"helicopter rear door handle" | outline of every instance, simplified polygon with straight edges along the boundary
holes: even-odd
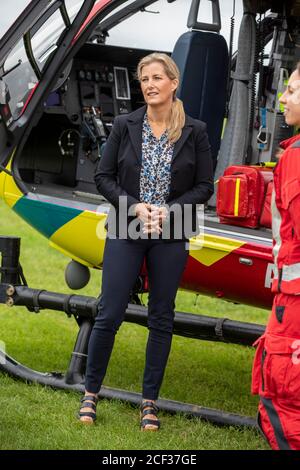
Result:
[[[248,266],[252,266],[253,264],[253,260],[248,258],[244,258],[240,257],[239,260],[240,264],[243,264]]]

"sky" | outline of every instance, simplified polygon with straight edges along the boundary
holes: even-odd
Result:
[[[123,23],[114,28],[114,32],[110,32],[111,38],[106,39],[108,44],[112,43],[116,45],[121,45],[147,49],[172,51],[176,41],[181,34],[188,30],[187,25],[187,21],[191,0],[177,0],[170,5],[166,0],[160,0],[146,9],[153,12],[159,11],[161,14],[151,13],[139,13],[128,19]],[[221,6],[222,28],[221,33],[228,42],[230,35],[230,19],[232,15],[232,0],[220,0]],[[201,0],[201,15],[198,19],[201,21],[210,23],[212,19],[211,10],[211,0]],[[238,27],[240,23],[242,14],[242,0],[237,0],[236,15],[236,27],[234,44],[237,45],[238,33]]]
[[[148,7],[146,10],[159,13],[155,13],[145,12],[135,15],[119,25],[110,33],[107,43],[110,44],[155,50],[162,50],[171,51],[179,35],[188,29],[186,25],[188,13],[191,0],[176,0],[173,4],[168,4],[166,0],[159,0],[158,2]],[[1,0],[0,29],[0,36],[2,36],[11,22],[19,15],[31,0]],[[233,0],[221,1],[222,30],[220,31],[228,42],[230,33],[230,17],[232,16]],[[201,0],[201,21],[211,21],[211,2],[208,0]],[[242,0],[236,0],[236,26],[234,42],[237,45],[238,33],[238,27],[241,19],[242,9]]]
[[[6,32],[7,28],[11,22],[15,20],[24,9],[26,5],[30,3],[30,0],[12,0],[8,1],[4,0],[0,0],[1,9],[0,22],[0,37]]]

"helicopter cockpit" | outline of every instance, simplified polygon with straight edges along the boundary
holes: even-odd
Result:
[[[24,148],[19,166],[20,174],[24,181],[40,188],[42,186],[44,192],[46,186],[54,185],[75,190],[92,194],[96,192],[94,185],[94,174],[95,166],[101,156],[101,148],[110,132],[115,115],[127,113],[138,108],[143,103],[139,85],[135,77],[135,65],[142,56],[146,55],[149,51],[139,50],[132,50],[115,46],[109,46],[89,43],[84,45],[74,59],[68,78],[59,88],[51,92],[45,103],[43,116],[38,124],[33,130]]]
[[[86,42],[78,51],[66,68],[43,104],[42,115],[27,139],[17,164],[17,171],[30,192],[70,198],[88,202],[103,201],[102,196],[97,193],[94,181],[94,172],[103,147],[112,127],[115,116],[129,113],[144,104],[136,74],[136,66],[142,57],[157,49],[162,39],[144,41],[146,47],[129,47],[132,38],[119,40],[119,44],[114,44],[115,29],[120,29],[121,22],[133,20],[138,30],[135,43],[141,43],[139,36],[143,37],[145,30],[160,29],[160,25],[168,25],[167,17],[172,6],[173,22],[181,25],[184,31],[186,21],[179,15],[185,7],[187,18],[190,5],[178,0],[177,2],[157,1],[147,1],[148,8],[141,8],[140,1],[123,2],[124,5],[97,25]],[[18,118],[25,101],[23,96],[14,107],[13,118]],[[178,33],[173,31],[172,40],[175,44]],[[171,55],[170,41],[165,52]],[[6,82],[11,86],[8,74]],[[10,55],[5,63],[11,62]],[[32,90],[35,85],[32,79]]]

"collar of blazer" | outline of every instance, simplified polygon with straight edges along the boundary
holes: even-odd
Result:
[[[144,106],[131,113],[127,117],[127,125],[129,133],[130,138],[134,147],[139,162],[141,162],[142,148],[142,128],[144,116],[148,107]],[[179,140],[175,143],[173,155],[172,159],[172,163],[179,153],[181,149],[191,132],[194,126],[193,120],[186,114],[186,121],[184,126],[182,130],[182,134]]]

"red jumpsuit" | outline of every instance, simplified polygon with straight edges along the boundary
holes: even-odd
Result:
[[[300,134],[280,144],[285,150],[279,161],[274,173],[274,189],[272,199],[272,218],[274,267],[274,278],[272,284],[272,291],[276,293],[271,314],[265,333],[255,344],[257,348],[253,365],[252,380],[252,393],[260,395],[258,423],[269,443],[273,449],[289,449],[300,450]]]

